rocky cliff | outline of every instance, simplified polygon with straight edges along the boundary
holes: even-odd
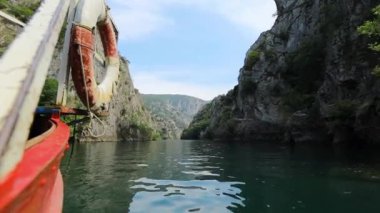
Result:
[[[380,101],[379,96],[380,80],[371,73],[375,66],[380,62],[378,54],[368,49],[369,38],[358,34],[357,29],[364,21],[371,17],[371,9],[380,3],[378,0],[275,0],[277,7],[277,19],[272,29],[261,34],[257,41],[249,49],[239,74],[239,84],[225,95],[217,98],[203,111],[206,116],[201,116],[190,125],[190,129],[201,122],[204,126],[196,131],[198,136],[216,139],[225,138],[243,140],[283,140],[293,142],[318,141],[343,142],[380,142],[380,133],[378,129],[380,125]]]
[[[194,116],[206,103],[206,101],[197,98],[184,95],[161,95],[143,94],[142,97],[144,104],[149,112],[150,112],[160,134],[162,139],[179,139],[182,132],[185,128],[187,128]]]

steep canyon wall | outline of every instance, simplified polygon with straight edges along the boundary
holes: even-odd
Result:
[[[373,68],[380,62],[379,55],[368,48],[369,38],[358,34],[357,29],[363,22],[371,17],[371,9],[380,3],[378,0],[276,0],[277,10],[277,19],[272,29],[262,33],[257,40],[248,50],[242,67],[239,72],[239,84],[224,96],[217,97],[196,116],[188,130],[195,130],[197,137],[202,137],[215,139],[256,140],[273,140],[297,142],[315,141],[348,142],[359,142],[380,143],[380,126],[380,80],[372,74]],[[185,133],[183,138],[189,138]]]

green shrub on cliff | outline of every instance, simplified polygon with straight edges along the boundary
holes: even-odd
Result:
[[[314,95],[304,94],[294,90],[292,90],[282,97],[282,103],[285,107],[286,110],[290,112],[295,112],[295,111],[311,107],[315,100]]]
[[[379,39],[380,35],[380,5],[379,5],[373,9],[374,19],[367,21],[362,25],[358,27],[358,29],[359,33],[373,37]],[[377,40],[375,41],[369,45],[372,50],[380,52],[380,42]]]
[[[152,141],[161,139],[159,132],[154,129],[149,122],[141,118],[144,116],[142,111],[137,111],[125,117],[128,121],[129,125],[128,126],[128,133],[131,139],[132,138],[137,138],[142,141]]]
[[[212,104],[208,102],[194,118],[192,122],[190,123],[189,127],[184,130],[181,135],[181,139],[200,139],[201,133],[202,133],[206,130],[210,123],[211,116],[211,112]]]
[[[328,114],[329,118],[333,120],[345,121],[346,120],[355,117],[356,110],[358,106],[356,102],[351,100],[339,100],[341,101],[337,101],[331,108]]]
[[[20,4],[12,3],[8,0],[0,0],[0,10],[2,10],[14,16],[24,22],[27,22],[33,15],[36,9],[38,8],[40,4],[39,2],[30,4]]]
[[[289,39],[289,33],[286,29],[282,29],[278,35],[279,38],[284,41],[288,41]]]
[[[260,51],[256,50],[252,50],[248,52],[248,55],[249,59],[255,61],[259,59],[260,55]]]
[[[249,50],[247,54],[245,65],[248,68],[250,68],[260,59],[261,51],[260,51],[256,49],[257,50]]]
[[[207,128],[210,123],[209,119],[206,119],[202,120],[195,122],[188,128],[184,130],[181,136],[181,139],[200,139],[200,135],[202,131],[203,131]]]
[[[379,5],[372,10],[374,17],[372,20],[368,20],[362,25],[358,27],[358,31],[360,34],[369,36],[374,41],[369,44],[369,48],[373,50],[373,51],[380,52],[380,41],[379,43],[380,37],[380,5]],[[373,74],[379,77],[380,77],[380,66],[378,65],[373,69]]]
[[[52,78],[47,78],[45,81],[45,83],[40,97],[39,104],[41,106],[53,105],[51,104],[55,102],[55,101],[58,88],[58,82],[56,79]]]
[[[131,125],[130,128],[135,130],[139,132],[140,137],[142,137],[144,141],[149,141],[156,140],[160,139],[160,135],[147,123],[135,123]]]
[[[331,36],[331,32],[333,31],[343,24],[344,20],[346,17],[345,13],[343,8],[336,4],[327,4],[323,6],[322,5],[321,11],[323,15],[323,19],[321,20],[320,27],[320,31],[325,37],[329,37]]]
[[[319,87],[323,79],[323,70],[325,55],[325,51],[323,41],[321,38],[316,37],[302,43],[296,52],[290,53],[286,56],[286,60],[288,67],[286,71],[282,73],[282,76],[287,83],[291,85],[293,89],[301,93],[305,94],[309,94],[315,92]]]
[[[251,79],[244,79],[239,82],[240,87],[240,91],[243,96],[245,96],[249,94],[253,94],[257,87],[257,84]]]

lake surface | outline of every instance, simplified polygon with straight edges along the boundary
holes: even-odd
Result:
[[[298,146],[294,148],[269,144],[254,144],[220,143],[205,141],[160,141],[141,143],[111,143],[75,144],[70,157],[70,150],[66,155],[61,167],[65,184],[64,212],[70,213],[79,212],[210,212],[312,212],[335,212],[380,212],[380,155],[380,151],[338,151],[331,148],[302,147]]]

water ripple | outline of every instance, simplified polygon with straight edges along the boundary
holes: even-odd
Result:
[[[136,185],[132,186],[131,188],[137,191],[134,196],[129,208],[129,212],[146,212],[146,209],[155,209],[155,211],[172,212],[193,212],[195,211],[204,212],[208,211],[213,212],[232,212],[227,208],[235,208],[239,206],[244,207],[245,198],[239,196],[242,191],[236,186],[246,184],[242,182],[222,182],[215,180],[191,180],[187,181],[173,180],[160,180],[145,178],[141,178],[133,181]]]
[[[182,173],[187,174],[195,175],[200,176],[221,176],[218,174],[212,173],[209,171],[182,171]]]

